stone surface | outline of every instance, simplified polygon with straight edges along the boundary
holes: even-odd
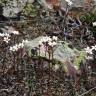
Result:
[[[66,61],[67,59],[69,59],[73,57],[76,55],[73,49],[73,50],[67,46],[67,43],[64,44],[58,43],[57,46],[54,48],[53,58],[54,58],[62,62]],[[41,39],[43,36],[38,37],[30,41],[26,45],[29,50],[29,51],[33,48],[38,47],[39,43],[38,43]],[[41,52],[40,53],[41,56],[45,57],[45,48],[43,47],[40,48]],[[46,55],[47,58],[49,58],[48,54]],[[30,52],[29,52],[30,53]]]
[[[19,1],[14,0],[12,1],[11,1],[4,7],[3,8],[3,15],[7,17],[12,17],[16,15],[16,14],[22,10],[25,5],[27,1],[28,0],[17,0]]]

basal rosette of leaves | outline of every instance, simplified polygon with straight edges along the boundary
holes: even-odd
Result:
[[[22,14],[26,16],[30,16],[33,17],[37,16],[37,12],[38,13],[35,7],[31,4],[27,4],[27,6],[23,9]]]

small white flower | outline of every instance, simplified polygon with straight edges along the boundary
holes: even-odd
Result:
[[[56,42],[52,42],[53,46],[56,46],[58,44]]]
[[[12,31],[13,34],[18,35],[19,35],[19,31]]]
[[[20,43],[17,45],[18,49],[21,48],[21,44]]]
[[[20,43],[21,48],[23,48],[24,47],[24,43]]]
[[[26,40],[22,40],[22,43],[26,42],[24,41]]]
[[[85,48],[86,53],[92,54],[92,49],[90,47],[86,47],[88,48]]]
[[[68,0],[65,0],[68,4],[69,5],[71,6],[73,4],[72,1]]]
[[[4,36],[9,37],[11,36],[7,33],[5,33]]]
[[[4,38],[3,42],[4,40],[7,44],[10,40],[8,37],[4,37]]]
[[[74,67],[77,71],[78,70],[78,66],[74,65]]]
[[[19,49],[24,47],[24,43],[22,42],[18,44],[16,44],[12,47],[10,47],[10,51],[17,51]],[[26,42],[28,41],[23,41]]]
[[[91,66],[88,66],[88,69],[91,69]]]
[[[23,40],[22,43],[26,43],[30,42],[26,39],[27,40]]]
[[[49,42],[48,44],[49,46],[53,46],[52,42]]]
[[[88,60],[92,60],[94,58],[91,56],[87,56],[86,59]]]
[[[16,51],[18,50],[18,46],[13,46],[13,50]]]
[[[54,42],[49,42],[48,45],[52,47],[53,47],[58,43]]]
[[[39,45],[43,45],[43,43],[41,39],[39,42]]]
[[[44,42],[44,43],[52,41],[52,39],[50,37],[46,36],[41,39],[42,43]]]
[[[1,38],[2,37],[2,33],[0,33]]]
[[[18,47],[18,44],[13,45],[17,47]]]
[[[24,43],[21,43],[21,48],[25,47],[24,46]]]
[[[43,37],[42,39],[42,43],[43,41],[44,43],[48,41],[48,38],[47,37]]]
[[[0,33],[0,36],[3,37],[4,37],[4,33]]]
[[[92,50],[96,50],[96,45],[94,46],[92,46]]]
[[[9,37],[11,36],[7,33],[0,33],[0,36],[2,37],[6,36],[4,37]]]
[[[12,48],[11,46],[9,50],[12,51],[16,51],[16,50],[15,46],[12,46]]]
[[[13,47],[9,47],[11,48],[8,50],[12,51],[13,49]]]
[[[19,43],[18,46],[18,48],[21,48],[24,43]]]
[[[49,37],[47,37],[47,41],[50,42],[53,40]]]
[[[96,26],[96,22],[93,22],[93,26]]]
[[[26,38],[25,43],[28,43],[28,40]]]
[[[55,36],[51,37],[53,38],[53,40],[57,41],[57,37]]]
[[[49,46],[53,47],[58,43],[55,42],[56,40],[57,42],[57,37],[55,36],[52,37],[54,38],[51,38],[47,36],[43,37],[39,42],[39,45],[47,44],[46,43],[47,41]],[[51,42],[53,41],[54,40],[54,42]],[[45,45],[45,46],[46,46],[47,45]]]

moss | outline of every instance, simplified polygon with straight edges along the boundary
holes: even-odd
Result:
[[[84,50],[79,51],[80,50],[76,50],[78,51],[78,56],[76,58],[75,56],[74,65],[75,63],[77,67],[78,65],[78,69],[79,67],[81,62],[85,62],[86,59],[85,58],[87,54],[86,53]]]
[[[33,5],[31,4],[27,4],[27,5],[23,10],[22,14],[28,16],[34,17],[37,16],[37,11]]]

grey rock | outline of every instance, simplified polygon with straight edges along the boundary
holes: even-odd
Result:
[[[72,49],[67,46],[66,47],[66,43],[65,45],[59,44],[58,45],[58,46],[54,52],[54,58],[59,60],[63,62],[70,58],[74,57],[76,55],[73,49]]]
[[[19,12],[23,9],[27,1],[28,0],[17,0],[19,1],[14,0],[12,1],[11,1],[4,7],[3,8],[3,15],[7,17],[13,17]]]
[[[67,43],[64,44],[58,43],[56,47],[54,49],[53,58],[58,60],[64,63],[65,60],[66,62],[66,60],[71,58],[75,56],[76,55],[73,49],[69,48],[67,45]],[[27,48],[30,49],[29,51],[31,51],[32,48],[37,47],[39,46],[39,42],[42,38],[44,36],[39,36],[41,37],[38,37],[30,41],[26,44]],[[41,50],[40,55],[43,57],[45,57],[45,52],[44,47],[41,47],[40,50]],[[49,58],[49,56],[47,53],[46,57]],[[30,52],[28,53],[32,54]]]

